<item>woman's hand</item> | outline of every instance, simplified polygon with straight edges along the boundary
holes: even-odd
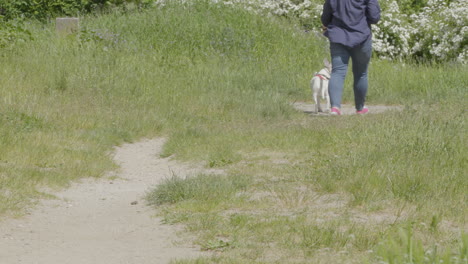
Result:
[[[327,31],[327,27],[323,25],[322,26],[322,33],[325,33]]]

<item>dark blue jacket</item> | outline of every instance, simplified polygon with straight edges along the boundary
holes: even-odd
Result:
[[[321,18],[322,23],[327,29],[324,34],[333,43],[339,43],[349,47],[353,47],[358,45],[367,40],[371,35],[371,31],[370,24],[376,24],[380,19],[380,8],[378,0],[326,0]]]

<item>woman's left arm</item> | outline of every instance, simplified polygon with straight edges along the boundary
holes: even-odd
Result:
[[[332,18],[332,11],[330,3],[330,0],[326,0],[323,7],[323,12],[321,16],[321,21],[323,25],[323,26],[327,27],[331,22]]]

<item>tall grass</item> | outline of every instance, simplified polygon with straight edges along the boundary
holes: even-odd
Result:
[[[150,137],[160,134],[184,133],[193,134],[201,133],[196,126],[201,125],[208,129],[222,122],[247,122],[294,114],[288,105],[288,98],[281,95],[299,94],[301,90],[296,70],[320,66],[304,58],[303,54],[314,54],[316,41],[311,37],[294,31],[285,23],[253,16],[242,10],[222,9],[203,2],[189,7],[173,6],[140,13],[116,13],[104,16],[82,18],[82,34],[63,39],[56,36],[53,24],[46,25],[30,24],[29,29],[35,37],[34,41],[17,44],[13,50],[2,51],[1,77],[2,82],[1,101],[1,167],[2,195],[1,212],[23,207],[41,185],[63,186],[75,178],[101,175],[114,166],[104,153],[113,145],[144,136]],[[297,46],[300,53],[290,56],[290,45]]]
[[[464,106],[468,82],[466,65],[415,65],[372,60],[370,76],[369,104],[404,104],[404,111],[376,115],[329,118],[311,117],[292,109],[290,102],[309,100],[310,94],[308,83],[313,72],[321,68],[321,60],[327,56],[325,44],[286,21],[253,15],[241,10],[198,2],[185,6],[172,4],[145,12],[128,12],[82,18],[82,34],[63,39],[56,36],[52,25],[29,24],[35,41],[17,44],[15,48],[1,54],[0,76],[2,87],[0,96],[0,214],[5,215],[20,211],[45,194],[43,187],[60,188],[81,177],[99,177],[115,167],[107,153],[115,145],[141,138],[165,135],[169,139],[162,154],[226,169],[228,176],[202,176],[186,179],[175,178],[157,188],[149,198],[151,203],[158,205],[168,223],[184,223],[188,230],[197,234],[196,242],[205,249],[223,251],[220,256],[196,260],[196,263],[361,263],[378,259],[390,260],[388,254],[405,254],[397,237],[391,235],[412,222],[416,223],[413,231],[424,250],[438,244],[444,249],[457,248],[466,229],[467,196],[466,165],[466,113]],[[349,102],[353,100],[348,80],[344,99]],[[394,245],[395,250],[383,251],[378,245]],[[467,256],[455,251],[457,257]]]

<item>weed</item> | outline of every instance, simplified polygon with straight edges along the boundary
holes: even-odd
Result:
[[[175,203],[187,200],[208,201],[223,201],[228,199],[236,193],[245,189],[249,182],[249,178],[245,176],[239,175],[226,176],[201,174],[194,177],[189,177],[184,179],[174,175],[156,187],[154,191],[148,195],[148,199],[152,204],[157,205],[168,203]]]

